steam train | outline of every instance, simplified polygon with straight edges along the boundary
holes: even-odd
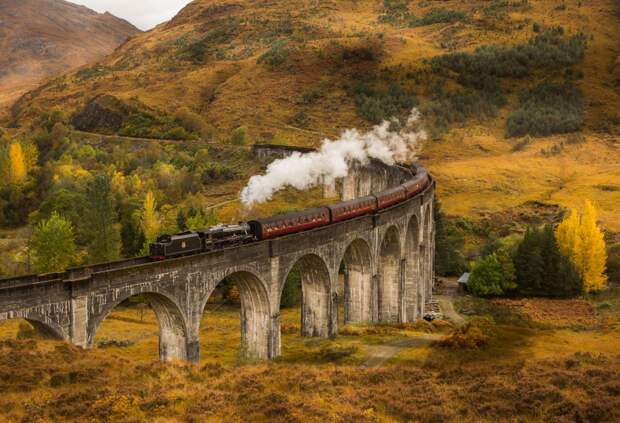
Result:
[[[413,197],[424,190],[430,184],[430,179],[426,170],[418,166],[412,173],[413,178],[398,186],[376,194],[330,205],[291,213],[283,214],[264,219],[259,219],[232,225],[225,225],[221,224],[210,228],[190,231],[174,235],[163,235],[150,245],[150,256],[154,261],[211,251],[256,241],[264,240],[308,230],[370,214],[393,206]]]

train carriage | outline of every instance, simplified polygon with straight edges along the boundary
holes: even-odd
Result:
[[[259,219],[248,222],[254,235],[259,239],[267,239],[298,232],[330,224],[330,215],[328,207],[321,207],[297,212],[284,214],[265,219]]]
[[[376,194],[377,202],[377,207],[379,210],[384,209],[396,204],[400,203],[406,199],[406,194],[405,189],[402,185]]]
[[[411,198],[424,190],[429,183],[429,179],[428,174],[424,169],[420,169],[417,175],[412,179],[403,183],[402,185],[405,189],[406,195],[407,198]]]
[[[357,199],[341,202],[326,207],[330,210],[331,220],[333,222],[338,222],[360,216],[374,212],[377,208],[377,198],[373,195]]]

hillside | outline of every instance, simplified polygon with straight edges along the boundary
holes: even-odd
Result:
[[[620,5],[613,0],[512,2],[504,0],[463,2],[451,1],[301,1],[293,11],[285,1],[265,2],[195,0],[167,24],[135,37],[98,64],[58,78],[23,97],[13,109],[13,124],[28,126],[43,111],[59,106],[75,119],[71,122],[86,131],[160,137],[169,129],[153,130],[145,125],[164,121],[182,107],[188,107],[208,123],[201,136],[227,141],[233,128],[246,127],[251,141],[316,146],[324,136],[336,136],[343,128],[368,127],[386,117],[403,115],[414,105],[420,107],[432,139],[428,142],[422,159],[440,179],[439,191],[449,213],[476,217],[534,200],[570,206],[578,205],[585,194],[599,203],[606,227],[620,231],[620,223],[614,205],[620,201],[619,145],[616,138],[620,130],[620,50],[616,28],[620,25]],[[105,123],[92,122],[93,113]],[[582,132],[577,136],[561,135],[576,131]]]
[[[38,83],[46,78],[99,59],[110,53],[127,39],[139,31],[133,25],[108,13],[99,14],[85,7],[61,0],[5,0],[0,3],[0,49],[3,53],[0,57],[0,107],[8,105],[26,91],[35,87]]]

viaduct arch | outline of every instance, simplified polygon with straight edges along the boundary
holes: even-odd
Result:
[[[300,268],[302,281],[302,334],[306,336],[329,337],[338,334],[338,281],[340,266],[344,263],[345,292],[345,323],[372,322],[410,322],[422,317],[431,298],[433,279],[434,230],[433,213],[434,182],[423,191],[412,198],[375,214],[367,215],[307,231],[221,250],[157,262],[139,258],[72,269],[56,274],[34,275],[0,281],[0,321],[15,318],[27,319],[53,336],[86,348],[92,345],[98,327],[112,309],[122,301],[134,295],[145,295],[156,313],[160,329],[160,359],[198,361],[200,357],[199,333],[201,319],[208,299],[222,279],[229,278],[238,286],[241,298],[241,347],[246,356],[269,360],[280,355],[280,300],[287,275],[296,264]],[[403,182],[407,175],[401,168],[372,163],[366,167],[358,167],[339,183],[344,198],[369,194]]]

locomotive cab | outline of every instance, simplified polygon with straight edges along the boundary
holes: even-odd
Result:
[[[164,235],[159,237],[156,242],[152,243],[149,248],[150,252],[150,257],[155,260],[162,260],[168,258],[181,256],[196,253],[202,251],[202,240],[197,232],[191,231],[176,235]]]

